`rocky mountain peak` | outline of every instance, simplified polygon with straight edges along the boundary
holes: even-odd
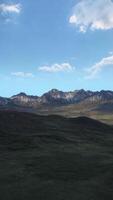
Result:
[[[15,97],[19,97],[23,96],[23,97],[27,96],[27,94],[23,92],[19,93],[18,94],[11,97],[11,98]]]
[[[57,89],[53,89],[48,92],[49,93],[57,93],[62,92]]]
[[[8,104],[10,101],[13,106],[13,104],[31,107],[36,107],[40,105],[46,104],[47,105],[63,105],[74,104],[83,103],[87,103],[87,104],[92,102],[97,103],[109,102],[113,101],[113,91],[109,91],[101,90],[100,92],[98,91],[88,91],[84,90],[84,89],[66,92],[61,91],[57,89],[53,89],[49,91],[41,96],[42,97],[27,95],[26,93],[22,92],[16,95],[15,95],[8,99],[9,98],[0,98],[0,105]]]

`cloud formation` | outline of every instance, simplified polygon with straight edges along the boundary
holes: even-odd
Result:
[[[105,30],[112,29],[113,27],[113,1],[111,0],[80,0],[80,2],[76,4],[74,8],[73,9],[72,15],[70,16],[69,21],[70,24],[74,24],[79,30],[81,32],[85,32],[89,29],[94,31],[95,30]]]
[[[87,72],[86,80],[87,79],[91,79],[96,78],[96,77],[98,74],[99,73],[103,70],[103,68],[111,66],[113,66],[113,55],[111,56],[109,56],[104,58],[99,62],[94,65],[86,70]]]
[[[38,70],[41,71],[52,73],[59,72],[69,72],[73,70],[73,66],[72,68],[71,64],[67,63],[57,64],[57,63],[50,66],[48,65],[39,67]]]
[[[6,13],[4,14],[9,13],[14,13],[19,14],[21,10],[21,5],[19,4],[0,4],[0,12],[2,13]]]
[[[29,72],[26,72],[28,73],[23,72],[12,72],[11,75],[14,76],[24,78],[31,78],[35,76],[31,73]]]
[[[0,20],[4,20],[2,21],[8,22],[12,21],[12,20],[14,17],[14,15],[19,15],[21,11],[22,7],[21,4],[17,3],[18,4],[9,4],[3,3],[1,4],[0,5]]]

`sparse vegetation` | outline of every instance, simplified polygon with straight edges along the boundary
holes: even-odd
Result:
[[[104,200],[113,199],[113,194],[112,190],[113,186],[113,172],[112,168],[113,162],[113,127],[85,117],[75,118],[66,118],[53,115],[54,116],[38,116],[33,114],[8,111],[1,111],[0,114],[0,200],[32,200],[30,199],[48,200]]]

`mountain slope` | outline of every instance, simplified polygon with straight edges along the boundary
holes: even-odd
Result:
[[[113,160],[113,127],[85,117],[75,118],[67,118],[56,116],[38,116],[33,114],[8,111],[1,111],[0,114],[0,189],[0,199],[15,200],[29,200],[33,199],[46,200],[88,200],[88,199],[99,200],[113,199],[113,194],[112,190],[113,186],[112,166]]]
[[[113,103],[113,91],[105,91],[103,90],[99,92],[86,91],[82,89],[83,90],[76,90],[72,92],[63,92],[56,89],[52,89],[52,90],[42,95],[41,97],[37,96],[31,96],[24,93],[20,93],[11,97],[12,98],[3,98],[1,97],[0,101],[0,105],[5,104],[9,104],[7,103],[12,102],[12,104],[24,106],[29,107],[37,107],[40,105],[65,105],[83,103],[95,103],[110,102],[112,101]]]
[[[1,97],[0,100],[0,110],[13,110],[23,112],[28,112],[43,115],[50,115],[50,114],[66,116],[71,117],[84,116],[91,117],[95,119],[101,120],[102,122],[106,122],[110,124],[113,124],[113,91],[105,91],[103,90],[99,92],[86,91],[82,89],[83,90],[76,90],[72,92],[66,92],[60,91],[56,89],[52,89],[52,90],[46,93],[39,97],[40,96],[34,96],[28,95],[24,93],[20,93],[11,97],[12,98],[5,98]]]

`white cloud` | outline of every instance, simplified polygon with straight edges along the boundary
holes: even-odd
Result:
[[[110,51],[109,54],[112,55],[113,55],[113,51]]]
[[[102,59],[102,60],[91,67],[87,69],[86,68],[87,74],[86,79],[91,79],[96,78],[96,77],[100,71],[101,72],[103,69],[103,68],[111,66],[113,66],[113,55],[111,56],[109,56]]]
[[[69,23],[73,24],[77,27],[78,27],[80,32],[86,32],[88,29],[93,30],[105,30],[112,29],[113,27],[113,1],[111,0],[82,0],[78,3],[77,3],[73,9],[72,15],[71,15],[69,19]]]
[[[71,64],[67,63],[57,64],[57,63],[50,66],[48,65],[39,67],[38,70],[41,71],[53,73],[58,72],[68,72],[73,70],[73,66],[72,68]]]
[[[7,23],[11,22],[15,22],[16,18],[16,16],[20,14],[22,8],[21,4],[17,3],[19,4],[11,4],[3,3],[1,4],[0,5],[0,22],[4,22]]]
[[[19,14],[21,10],[21,4],[0,4],[0,12],[4,14],[11,13]]]
[[[72,15],[69,20],[70,23],[75,23],[76,24],[77,23],[77,19],[76,15]]]
[[[31,78],[35,76],[31,73],[29,71],[28,73],[22,72],[21,72],[12,72],[11,75],[13,76],[25,78]]]

